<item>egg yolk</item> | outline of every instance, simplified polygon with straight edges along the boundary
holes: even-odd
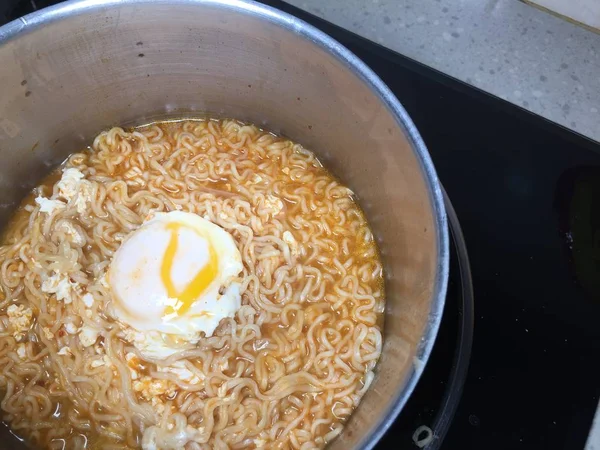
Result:
[[[162,261],[161,270],[161,279],[167,291],[169,298],[178,299],[176,307],[168,306],[165,311],[165,315],[183,314],[191,307],[194,302],[210,285],[218,275],[219,262],[217,255],[209,238],[200,233],[199,230],[189,227],[188,228],[204,237],[208,243],[209,255],[208,263],[201,269],[182,291],[178,291],[175,286],[171,276],[173,265],[178,248],[179,241],[178,236],[179,229],[185,225],[178,223],[170,223],[166,227],[171,233],[170,239]]]

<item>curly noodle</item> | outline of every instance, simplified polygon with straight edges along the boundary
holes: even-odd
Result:
[[[321,448],[341,432],[343,425],[369,386],[382,348],[381,326],[384,298],[381,261],[370,229],[351,192],[323,168],[313,153],[290,141],[234,120],[190,120],[158,123],[127,131],[116,127],[97,136],[91,148],[70,156],[64,165],[25,200],[7,228],[0,251],[0,385],[3,417],[15,434],[42,448],[142,448],[229,449],[255,448],[294,449]],[[203,337],[197,345],[162,360],[147,360],[123,336],[120,325],[105,310],[112,298],[105,275],[118,245],[152,212],[176,210],[199,214],[232,234],[243,260],[242,306],[234,318],[224,319],[211,337]],[[60,175],[68,167],[83,173],[85,186],[68,199],[61,194]],[[200,382],[185,381],[160,368],[175,364],[188,369]],[[52,276],[63,276],[71,298],[51,286]],[[99,331],[94,345],[85,344],[81,331],[86,327]],[[45,196],[55,207],[45,210],[35,196]],[[149,394],[140,385],[163,389]],[[84,302],[84,294],[93,295],[93,305]]]

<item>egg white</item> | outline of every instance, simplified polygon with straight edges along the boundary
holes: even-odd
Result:
[[[138,229],[129,235],[115,254],[109,270],[109,282],[113,298],[110,309],[114,317],[126,326],[133,329],[135,338],[133,342],[140,351],[154,358],[166,356],[189,346],[189,342],[196,342],[203,333],[210,337],[223,318],[232,317],[241,305],[240,282],[239,275],[243,268],[241,255],[231,235],[220,227],[195,214],[177,211],[165,213],[156,213]],[[187,311],[180,309],[176,311],[179,299],[170,297],[163,278],[165,256],[174,232],[177,232],[177,243],[169,276],[177,292],[183,292],[199,272],[210,262],[209,244],[218,261],[218,267],[215,278],[193,302]]]

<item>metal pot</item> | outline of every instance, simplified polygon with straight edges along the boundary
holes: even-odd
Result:
[[[392,423],[411,394],[432,349],[443,309],[448,275],[448,231],[440,185],[425,146],[403,107],[378,77],[355,56],[338,43],[299,19],[256,3],[233,0],[86,0],[66,3],[31,14],[0,28],[0,162],[0,220],[4,222],[24,194],[70,153],[88,145],[98,132],[114,124],[141,124],[160,118],[204,115],[237,118],[290,137],[316,152],[322,162],[354,190],[379,242],[386,274],[385,344],[374,382],[339,437],[331,443],[330,450],[371,449]],[[6,431],[1,448],[18,448]]]

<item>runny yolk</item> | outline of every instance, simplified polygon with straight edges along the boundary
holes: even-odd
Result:
[[[209,261],[194,277],[181,292],[176,289],[171,276],[175,257],[178,247],[178,231],[183,225],[179,223],[169,223],[166,228],[171,232],[170,240],[164,255],[161,267],[161,279],[167,291],[169,298],[178,299],[182,306],[176,308],[168,306],[165,311],[165,315],[176,313],[179,315],[184,314],[213,281],[216,277],[218,272],[218,260],[217,255],[209,239],[207,239],[209,252]],[[195,228],[193,231],[198,232]]]

